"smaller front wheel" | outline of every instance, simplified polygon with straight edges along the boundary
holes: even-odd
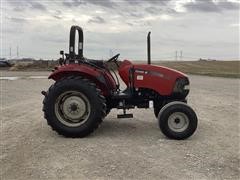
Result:
[[[185,139],[191,136],[195,131],[197,127],[198,120],[196,114],[192,108],[185,103],[176,101],[167,104],[161,109],[158,116],[159,126],[164,135],[172,139],[179,139],[177,140]]]

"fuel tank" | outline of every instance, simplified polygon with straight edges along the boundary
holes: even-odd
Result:
[[[171,95],[174,89],[176,81],[179,79],[187,79],[188,81],[187,75],[179,71],[169,68],[162,66],[143,64],[134,64],[127,60],[124,60],[118,70],[120,76],[126,85],[129,86],[130,82],[129,84],[130,79],[133,79],[133,86],[136,88],[144,88],[151,89],[159,93],[160,95],[167,96]]]

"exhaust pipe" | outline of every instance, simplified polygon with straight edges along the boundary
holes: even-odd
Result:
[[[151,64],[151,36],[150,38],[151,33],[149,30],[147,37],[147,56],[148,64]]]
[[[70,59],[78,58],[79,59],[83,59],[83,31],[81,27],[77,26],[72,26],[70,30],[70,34],[69,49],[69,55]],[[79,38],[78,41],[78,53],[76,56],[75,51],[75,41],[76,31],[78,31]]]

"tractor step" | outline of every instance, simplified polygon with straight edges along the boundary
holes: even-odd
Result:
[[[133,114],[119,114],[118,113],[117,118],[133,118]]]

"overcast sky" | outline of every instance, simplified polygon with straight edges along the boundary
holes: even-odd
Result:
[[[240,59],[239,50],[239,11],[240,5],[239,0],[166,0],[104,0],[68,0],[64,1],[58,0],[1,0],[1,57],[9,57],[9,50],[11,46],[11,56],[16,57],[16,50],[19,45],[19,56],[23,57],[46,58],[55,59],[59,57],[59,50],[63,50],[68,51],[69,33],[71,25],[78,25],[82,27],[84,31],[84,56],[88,58],[103,59],[107,58],[112,54],[121,53],[121,59],[146,60],[146,36],[148,31],[152,31],[152,60],[175,59],[175,54],[176,50],[180,59],[180,50],[184,59],[191,59],[206,58],[230,60],[231,59]]]

